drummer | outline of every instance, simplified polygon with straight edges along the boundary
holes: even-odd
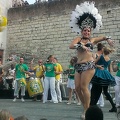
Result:
[[[24,58],[22,57],[20,57],[20,61],[15,67],[15,72],[14,76],[16,80],[15,84],[14,93],[14,97],[13,102],[16,102],[17,98],[18,94],[19,96],[19,91],[21,88],[21,101],[24,102],[24,98],[23,98],[25,95],[26,82],[25,78],[26,80],[26,74],[30,74],[29,75],[32,73],[28,72],[28,67],[25,63],[24,65]]]
[[[38,65],[37,65],[34,67],[32,67],[33,63],[33,61],[31,61],[30,66],[30,70],[33,70],[35,72],[37,79],[38,77],[41,81],[43,86],[44,86],[43,83],[44,77],[45,67],[44,67],[42,59],[39,59],[38,61]],[[37,101],[37,96],[35,96],[33,100],[36,101]]]

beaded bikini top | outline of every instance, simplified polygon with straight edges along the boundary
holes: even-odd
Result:
[[[88,43],[83,46],[85,46],[91,50],[92,52],[93,48],[93,44],[90,42],[88,42]],[[81,44],[79,41],[77,44]],[[89,41],[90,41],[90,40],[89,39]]]

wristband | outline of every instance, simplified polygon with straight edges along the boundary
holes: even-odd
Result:
[[[106,36],[106,40],[111,39],[111,36]]]
[[[80,43],[76,44],[74,44],[74,47],[78,50],[82,48],[84,46]]]

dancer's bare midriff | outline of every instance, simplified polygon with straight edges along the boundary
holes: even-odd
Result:
[[[79,51],[77,52],[78,56],[78,60],[77,63],[85,63],[90,61],[94,61],[93,54],[92,52],[88,51],[83,51],[85,52],[81,51]]]

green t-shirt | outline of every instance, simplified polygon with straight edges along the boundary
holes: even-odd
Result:
[[[45,74],[46,77],[55,77],[55,73],[54,66],[55,68],[56,64],[51,63],[47,63],[44,65],[46,69]]]
[[[118,70],[116,74],[116,76],[120,77],[120,61],[117,66],[118,66]]]
[[[74,76],[75,72],[74,66],[70,65],[69,66],[69,73],[68,78],[69,78],[73,80],[74,80]],[[71,74],[73,75],[70,75]]]
[[[24,71],[28,71],[28,66],[25,64],[17,64],[15,68],[16,76],[16,78],[26,78],[25,73]]]

